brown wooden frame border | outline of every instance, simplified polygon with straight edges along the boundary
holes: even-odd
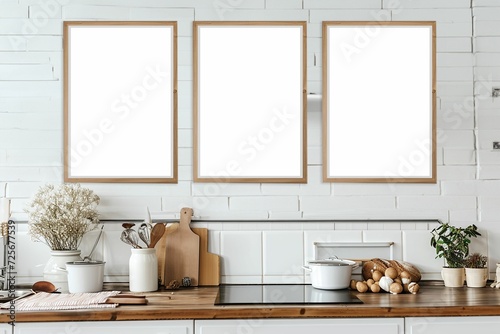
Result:
[[[64,182],[84,182],[115,183],[121,182],[126,183],[177,183],[178,179],[178,134],[177,130],[178,108],[178,97],[177,90],[178,82],[177,59],[177,22],[171,21],[65,21],[63,24],[63,51],[64,83],[63,88],[64,110]],[[71,177],[70,172],[71,157],[70,154],[70,118],[71,120],[69,78],[71,70],[70,67],[70,53],[69,49],[70,27],[83,27],[81,26],[95,27],[97,26],[110,27],[130,26],[147,27],[163,26],[172,28],[172,90],[172,111],[170,109],[172,124],[170,124],[172,133],[172,156],[170,157],[172,165],[172,176],[167,177],[159,176],[151,176],[141,175],[126,177],[114,177],[110,176],[100,177]],[[153,146],[157,143],[150,143]],[[147,164],[148,160],[142,163]],[[140,133],[130,135],[140,135]]]
[[[335,21],[323,21],[322,55],[323,69],[322,67],[323,87],[322,110],[323,115],[322,119],[323,139],[323,179],[327,182],[360,182],[388,183],[392,182],[399,183],[436,183],[437,179],[436,154],[436,22],[432,21]],[[328,112],[328,59],[328,28],[332,26],[364,26],[428,26],[432,28],[431,52],[432,61],[431,59],[432,91],[428,93],[431,94],[432,101],[431,111],[431,145],[432,149],[431,156],[431,175],[428,177],[410,178],[412,177],[389,177],[385,176],[375,177],[337,177],[328,175],[328,166],[332,163],[329,159],[328,152]]]

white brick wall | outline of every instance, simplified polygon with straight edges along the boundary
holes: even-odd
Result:
[[[499,201],[500,153],[491,149],[491,141],[500,141],[500,98],[491,98],[491,87],[500,87],[500,3],[496,0],[278,0],[205,1],[185,0],[157,1],[153,0],[21,0],[0,2],[0,196],[7,183],[7,196],[11,197],[15,219],[26,219],[22,208],[40,184],[62,182],[62,20],[178,20],[179,100],[179,184],[87,184],[103,198],[101,207],[103,218],[143,218],[145,206],[149,206],[157,217],[176,215],[182,206],[193,206],[196,215],[206,218],[237,219],[253,219],[348,218],[353,219],[434,218],[458,224],[476,223],[484,230],[497,230],[500,217]],[[299,20],[308,22],[308,92],[321,93],[321,21],[326,20],[378,20],[437,20],[437,33],[438,159],[438,182],[434,184],[332,184],[322,182],[321,113],[311,111],[308,116],[308,166],[309,180],[307,184],[200,184],[192,182],[192,20]],[[306,230],[316,228],[313,222],[289,226],[285,224],[253,225],[252,229]],[[368,222],[363,227],[369,230],[391,228],[395,226]],[[340,229],[361,228],[348,224],[326,226]],[[232,229],[229,224],[211,225],[216,230]],[[500,255],[493,253],[489,254],[492,263],[500,261]],[[494,242],[498,233],[489,233],[489,240]],[[247,225],[236,229],[248,229]]]

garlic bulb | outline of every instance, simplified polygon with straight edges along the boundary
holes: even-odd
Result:
[[[416,294],[419,290],[419,284],[418,284],[414,282],[410,283],[409,283],[408,287],[408,291],[413,294]]]
[[[380,278],[379,285],[381,289],[387,292],[390,292],[390,286],[393,282],[393,281],[390,277],[384,276]]]

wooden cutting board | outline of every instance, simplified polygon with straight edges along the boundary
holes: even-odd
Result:
[[[218,255],[214,254],[208,252],[208,230],[205,228],[192,228],[193,232],[197,234],[200,238],[200,257],[199,280],[199,286],[218,286],[220,283],[220,258]]]
[[[165,265],[166,249],[167,235],[177,230],[179,223],[175,222],[176,223],[171,223],[167,225],[164,233],[162,237],[156,245],[155,248],[158,261],[158,278],[161,285],[165,285]]]
[[[167,283],[174,279],[181,283],[184,277],[189,277],[191,280],[191,286],[198,286],[199,280],[200,239],[201,238],[190,229],[190,221],[194,211],[190,208],[181,208],[179,227],[174,231],[166,236],[164,279]]]

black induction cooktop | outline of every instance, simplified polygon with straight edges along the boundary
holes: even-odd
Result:
[[[359,304],[363,302],[346,289],[342,290],[323,290],[314,288],[310,285],[295,284],[291,285],[269,284],[265,285],[221,285],[214,305],[270,304]]]

